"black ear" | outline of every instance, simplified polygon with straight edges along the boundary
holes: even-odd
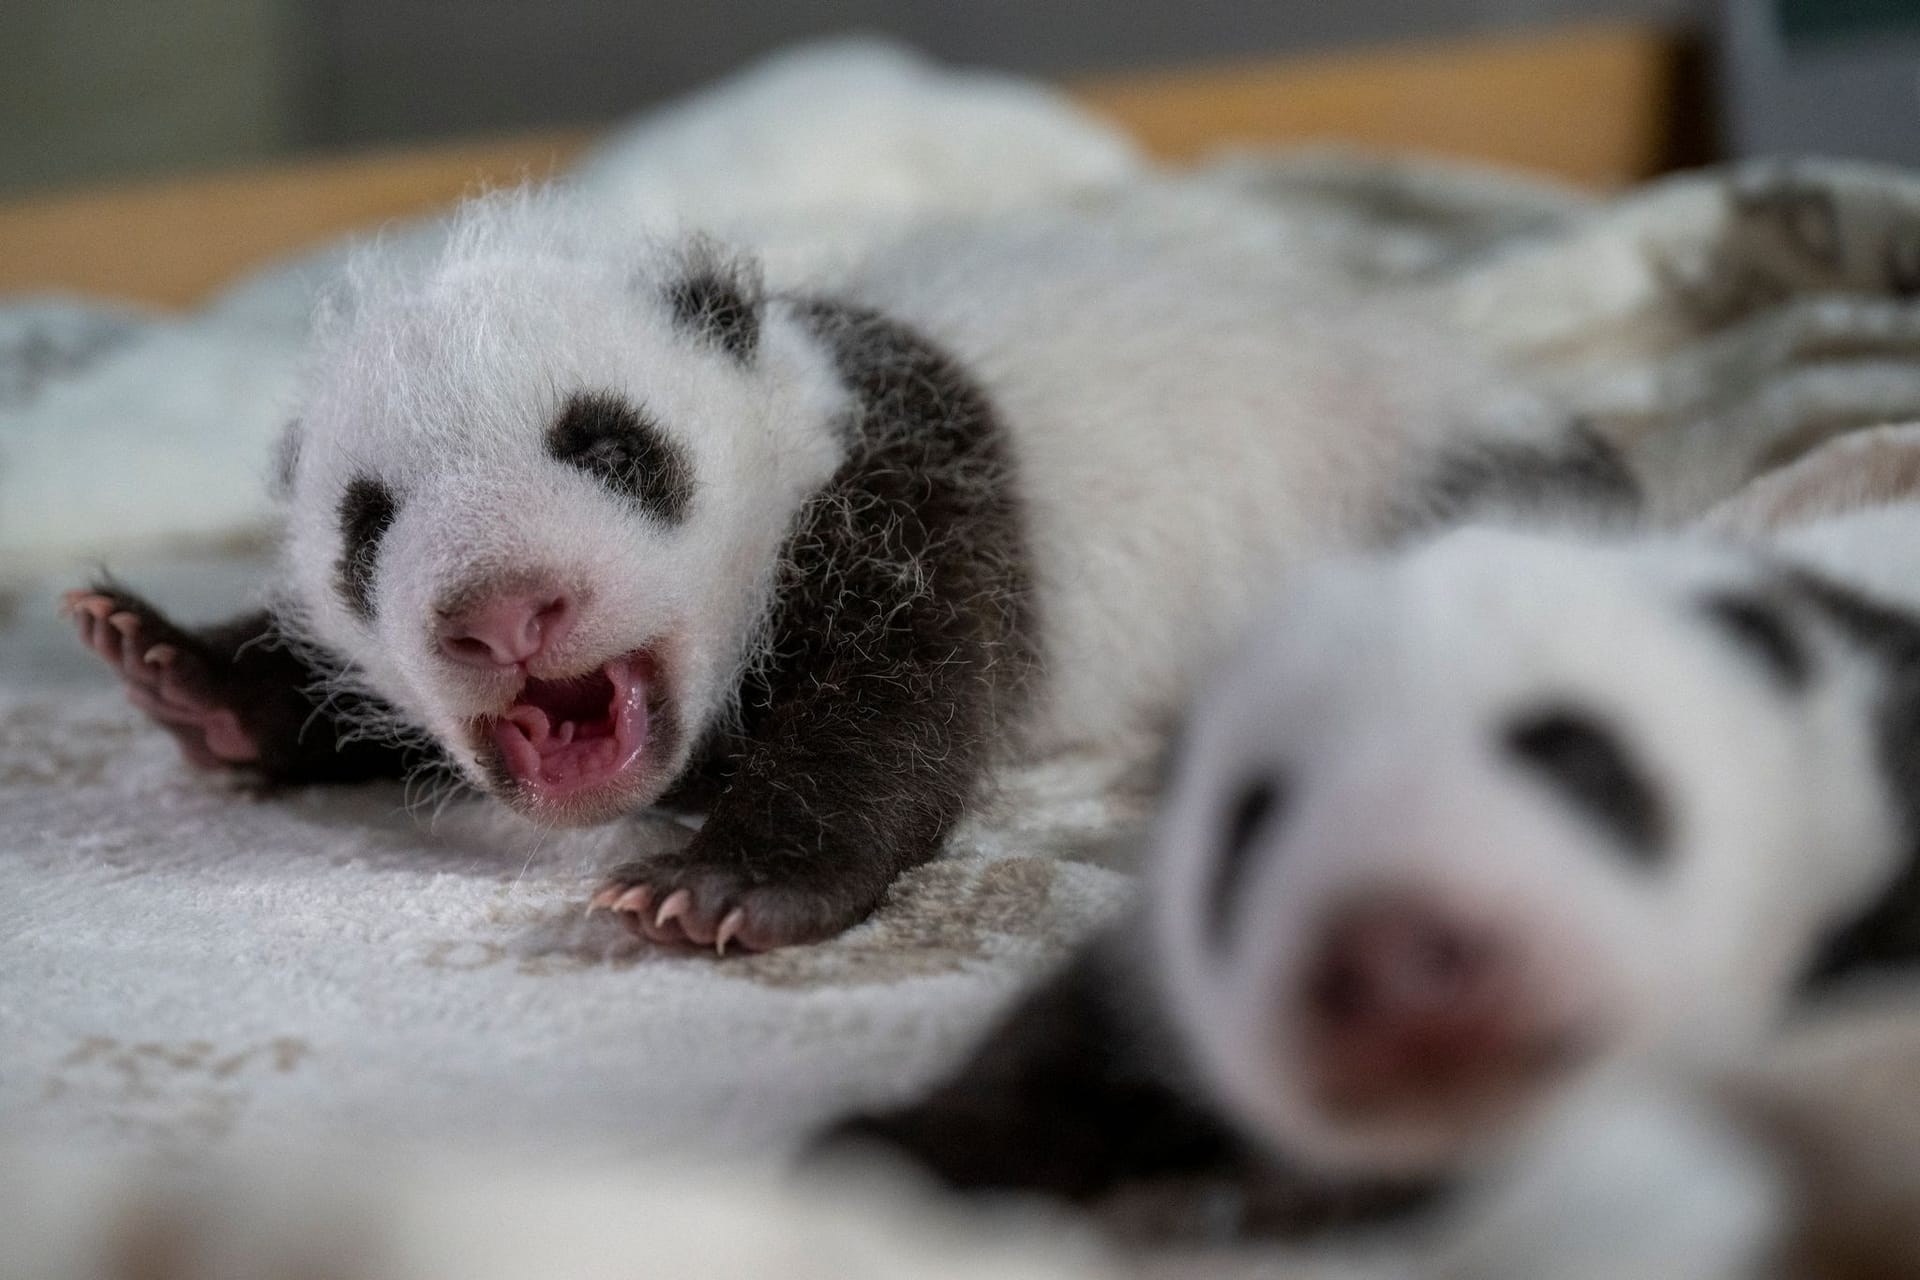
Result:
[[[666,286],[666,299],[677,324],[691,336],[713,344],[743,364],[752,361],[758,348],[764,304],[764,287],[758,262],[749,257],[729,254],[715,242],[701,235],[691,240],[683,251],[679,272]]]

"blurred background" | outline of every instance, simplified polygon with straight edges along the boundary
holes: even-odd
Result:
[[[856,29],[890,34],[949,60],[1072,77],[1474,38],[1582,23],[1653,23],[1700,50],[1721,109],[1711,135],[1723,150],[1824,149],[1920,160],[1920,0],[1269,0],[607,0],[5,0],[0,5],[0,196],[119,180],[230,168],[293,154],[606,122],[688,88],[770,49],[807,37]]]
[[[432,210],[483,183],[559,172],[608,127],[786,46],[847,32],[889,36],[946,61],[1053,78],[1164,161],[1189,161],[1224,148],[1332,142],[1510,167],[1596,190],[1615,190],[1676,169],[1758,154],[1822,154],[1920,165],[1920,0],[1132,0],[126,0],[0,0],[0,294],[53,290],[188,306],[250,268],[344,232]]]
[[[799,38],[857,30],[896,36],[942,58],[1068,78],[1529,31],[1571,23],[1658,23],[1704,47],[1734,39],[1742,9],[1752,14],[1740,58],[1765,63],[1773,36],[1792,28],[1824,45],[1819,58],[1849,57],[1920,30],[1920,0],[1760,0],[1748,6],[1697,0],[1272,0],[716,0],[5,0],[0,6],[0,197],[115,180],[225,169],[286,155],[610,121]],[[1889,92],[1912,108],[1920,63],[1908,58]],[[1790,98],[1781,115],[1795,120],[1808,106]],[[1762,145],[1778,120],[1744,142]],[[1860,83],[1856,64],[1842,81]]]

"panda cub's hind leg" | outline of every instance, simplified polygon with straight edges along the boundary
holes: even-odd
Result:
[[[242,772],[275,785],[354,781],[401,776],[424,759],[420,751],[360,737],[352,726],[381,709],[363,697],[319,705],[311,693],[321,673],[278,641],[271,617],[262,610],[201,631],[182,628],[145,600],[110,581],[67,593],[62,611],[73,620],[80,640],[119,675],[131,701],[175,738],[188,762],[207,770]]]
[[[75,590],[64,597],[63,610],[74,622],[82,642],[118,673],[132,702],[174,736],[187,760],[198,767],[215,770],[255,764],[261,757],[260,746],[225,698],[201,644],[139,598],[111,588]]]

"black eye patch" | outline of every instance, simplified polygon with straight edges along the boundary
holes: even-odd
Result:
[[[584,470],[658,520],[671,525],[684,521],[693,496],[694,484],[691,465],[684,452],[651,421],[625,399],[611,393],[578,393],[570,398],[548,433],[547,448],[553,458]]]
[[[1812,677],[1813,658],[1781,606],[1765,598],[1737,592],[1725,592],[1707,596],[1701,603],[1706,619],[1726,636],[1778,686],[1789,693],[1806,689]]]
[[[1265,775],[1248,780],[1231,794],[1220,833],[1217,868],[1209,896],[1209,912],[1213,938],[1225,944],[1227,919],[1233,900],[1246,877],[1252,851],[1257,840],[1284,813],[1286,797],[1284,785],[1276,775]]]
[[[1671,842],[1669,817],[1660,794],[1637,765],[1624,743],[1598,717],[1572,707],[1551,707],[1517,718],[1505,732],[1503,745],[1510,757],[1602,828],[1634,861],[1651,866],[1663,860]]]
[[[336,567],[336,589],[348,608],[364,620],[372,617],[372,593],[380,544],[397,515],[397,502],[391,490],[378,480],[361,475],[348,483],[339,504],[339,518],[342,534],[342,552]]]

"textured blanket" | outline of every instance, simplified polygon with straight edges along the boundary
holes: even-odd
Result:
[[[20,299],[0,308],[0,1135],[197,1152],[284,1138],[465,1140],[625,1158],[669,1149],[748,1158],[783,1152],[832,1113],[907,1095],[952,1061],[1005,996],[1125,903],[1125,847],[1147,800],[1117,761],[1052,760],[1011,778],[941,860],[909,875],[871,922],[823,946],[728,961],[652,954],[611,921],[582,914],[586,888],[635,841],[684,838],[669,822],[557,837],[459,800],[425,812],[397,787],[260,797],[186,771],[168,737],[148,730],[53,617],[57,592],[100,560],[193,618],[214,617],[258,592],[266,449],[285,409],[313,291],[339,260],[328,250],[242,285],[194,317],[156,317],[74,300]],[[886,48],[852,45],[796,54],[629,128],[588,161],[576,181],[652,226],[698,223],[756,244],[779,263],[823,264],[908,217],[1154,189],[1156,217],[1298,263],[1303,289],[1385,291],[1446,317],[1635,450],[1667,515],[1682,516],[1835,430],[1920,414],[1920,182],[1895,173],[1826,166],[1767,166],[1678,178],[1609,203],[1498,175],[1342,156],[1240,157],[1185,176],[1152,173],[1115,134],[1036,87],[937,71]],[[385,232],[432,243],[429,223]]]

